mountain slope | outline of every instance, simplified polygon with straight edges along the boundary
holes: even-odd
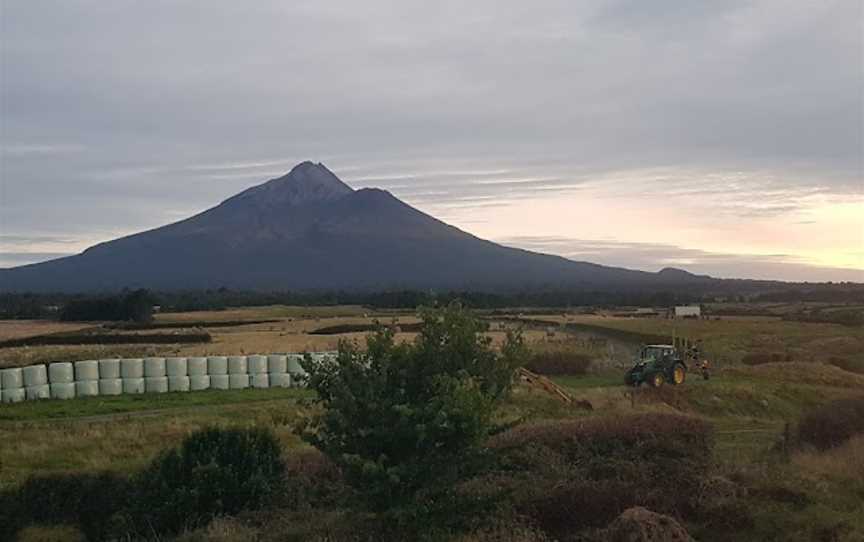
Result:
[[[239,193],[217,206],[185,220],[91,247],[79,255],[0,271],[0,291],[88,291],[138,287],[165,289],[236,288],[270,290],[417,288],[463,288],[489,290],[529,287],[578,287],[594,289],[631,289],[665,284],[712,281],[680,271],[657,274],[598,265],[502,246],[478,238],[412,208],[384,190],[372,189],[353,190],[322,165],[304,161],[286,175]]]

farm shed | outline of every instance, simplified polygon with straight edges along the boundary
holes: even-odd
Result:
[[[674,309],[674,318],[697,318],[701,317],[701,307],[698,305],[689,305],[687,306],[676,306]]]

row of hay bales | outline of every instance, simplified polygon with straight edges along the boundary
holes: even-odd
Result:
[[[7,403],[44,399],[68,399],[79,397],[131,394],[255,388],[302,386],[304,372],[300,363],[302,354],[271,354],[271,355],[147,358],[89,360],[74,362],[59,362],[0,370],[0,401]],[[312,357],[328,357],[333,353],[312,353]]]

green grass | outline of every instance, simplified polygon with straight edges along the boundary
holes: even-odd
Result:
[[[601,388],[617,386],[622,386],[623,374],[613,373],[607,373],[603,374],[594,374],[574,376],[557,376],[550,378],[556,383],[564,387],[576,390],[590,388]]]
[[[79,398],[68,400],[49,400],[0,405],[0,421],[30,421],[89,417],[173,409],[186,409],[219,405],[302,398],[311,396],[310,392],[301,388],[279,389],[280,388],[267,389],[221,390],[208,390],[191,393],[180,392],[157,394],[126,395]]]
[[[690,523],[691,535],[700,540],[864,540],[864,476],[852,468],[835,470],[830,476],[784,458],[774,450],[787,423],[794,424],[804,411],[828,401],[864,392],[864,377],[832,367],[809,363],[730,368],[718,362],[716,372],[708,382],[692,372],[684,385],[655,392],[643,387],[631,402],[629,389],[622,385],[623,371],[551,378],[578,399],[590,400],[595,409],[590,412],[565,404],[541,390],[519,386],[498,414],[501,422],[677,411],[707,419],[715,427],[715,474],[734,480],[751,491],[744,501],[749,519],[730,516],[731,530],[708,528],[705,523]],[[14,486],[33,473],[106,470],[129,473],[142,467],[163,449],[178,444],[190,432],[205,426],[259,426],[274,429],[288,455],[304,445],[294,432],[309,409],[305,402],[312,394],[304,389],[254,389],[108,397],[0,405],[0,487]],[[765,320],[691,321],[675,323],[678,333],[705,338],[706,346],[725,352],[730,361],[739,353],[757,348],[820,353],[858,359],[864,351],[864,339],[859,331],[838,326]],[[593,319],[592,324],[616,326],[639,332],[653,333],[669,331],[669,321]],[[801,502],[789,502],[790,495]]]

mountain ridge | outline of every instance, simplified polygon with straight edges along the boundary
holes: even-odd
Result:
[[[306,161],[295,166],[288,173],[245,190],[204,211],[180,221],[94,245],[77,255],[0,271],[0,291],[87,291],[139,287],[171,290],[226,287],[253,289],[307,290],[312,289],[462,288],[481,290],[547,287],[610,289],[637,289],[675,283],[698,283],[716,280],[669,268],[653,273],[601,265],[499,245],[454,227],[403,202],[388,191],[375,188],[352,189],[325,166]]]

